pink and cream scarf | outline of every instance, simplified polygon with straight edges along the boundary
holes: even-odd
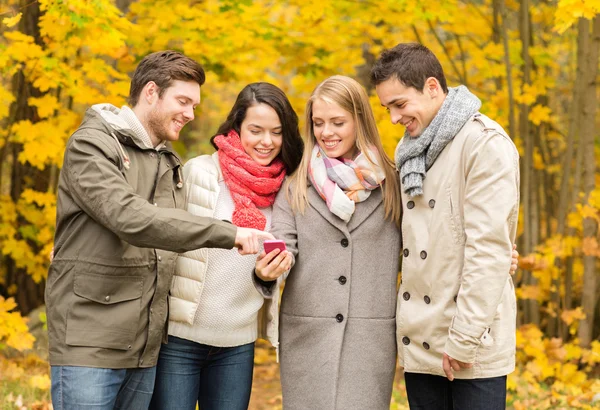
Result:
[[[282,160],[278,157],[273,160],[269,166],[258,165],[244,150],[236,130],[232,130],[226,135],[219,135],[215,137],[214,142],[219,149],[219,161],[225,183],[230,191],[235,207],[232,217],[233,225],[264,230],[266,223],[266,218],[258,208],[264,208],[272,205],[284,179],[286,174],[285,166]]]
[[[385,178],[385,173],[379,163],[380,159],[378,153],[374,148],[370,148],[369,155],[373,162],[372,164],[362,152],[353,160],[341,158],[329,158],[319,146],[315,145],[312,152],[309,168],[309,177],[312,184],[319,194],[326,202],[328,209],[334,214],[346,222],[349,221],[355,210],[355,203],[364,201],[370,196],[371,191],[379,187]]]

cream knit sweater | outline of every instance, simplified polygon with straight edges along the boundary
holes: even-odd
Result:
[[[204,288],[195,315],[193,325],[170,321],[169,326],[169,334],[174,336],[208,345],[225,347],[242,345],[255,341],[257,337],[257,315],[264,302],[263,296],[257,291],[253,281],[253,272],[256,259],[255,255],[240,256],[237,250],[208,249],[208,263],[204,283]],[[229,191],[225,183],[220,180],[219,185],[220,190],[215,207],[214,217],[223,220],[231,220],[234,204]],[[261,209],[267,220],[266,230],[270,229],[271,217],[271,207]]]

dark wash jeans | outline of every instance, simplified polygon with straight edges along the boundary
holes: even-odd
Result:
[[[115,409],[130,410],[146,410],[150,402],[155,378],[156,367],[132,369],[115,369],[67,366],[51,366],[51,392],[53,408],[57,410],[111,410]]]
[[[445,377],[435,375],[412,373],[405,373],[405,380],[410,410],[502,410],[506,408],[506,376],[466,380],[460,379],[455,379],[451,382]]]
[[[151,410],[195,410],[197,401],[201,410],[247,410],[251,392],[254,358],[254,343],[233,347],[220,347],[210,346],[179,338],[169,335],[168,344],[162,346],[159,355],[154,393],[150,407]]]

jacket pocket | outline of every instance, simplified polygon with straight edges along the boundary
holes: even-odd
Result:
[[[126,350],[130,349],[134,341],[138,330],[141,311],[141,299],[143,291],[143,278],[138,276],[112,276],[87,273],[75,274],[74,285],[74,301],[67,315],[66,344],[73,346],[85,346]]]
[[[449,220],[453,238],[454,242],[459,245],[464,245],[466,241],[466,236],[464,232],[464,227],[462,218],[460,214],[460,210],[458,206],[458,200],[452,197],[452,189],[450,185],[446,185],[446,193],[448,204],[448,208]]]

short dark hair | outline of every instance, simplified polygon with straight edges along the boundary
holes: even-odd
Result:
[[[436,78],[439,82],[444,93],[448,92],[446,79],[441,64],[435,55],[426,47],[418,43],[401,43],[390,49],[384,50],[373,66],[370,75],[372,83],[376,86],[389,79],[394,77],[404,85],[408,87],[413,87],[419,91],[423,90],[427,78],[432,77]]]
[[[287,174],[290,175],[297,169],[301,161],[304,149],[304,143],[300,134],[298,124],[298,117],[291,104],[283,91],[274,85],[266,82],[257,82],[249,84],[242,89],[226,119],[220,126],[217,132],[211,139],[211,143],[217,150],[218,148],[214,142],[215,137],[219,135],[225,135],[234,129],[239,135],[241,130],[241,125],[245,118],[248,108],[261,103],[270,106],[277,114],[282,126],[282,147],[279,155],[285,165]]]
[[[197,82],[201,87],[205,81],[205,74],[204,70],[200,64],[192,59],[178,52],[170,50],[166,50],[150,54],[143,58],[136,68],[132,78],[128,100],[129,105],[133,107],[137,105],[141,91],[149,81],[153,81],[159,87],[159,97],[162,97],[167,88],[169,88],[174,80]]]

